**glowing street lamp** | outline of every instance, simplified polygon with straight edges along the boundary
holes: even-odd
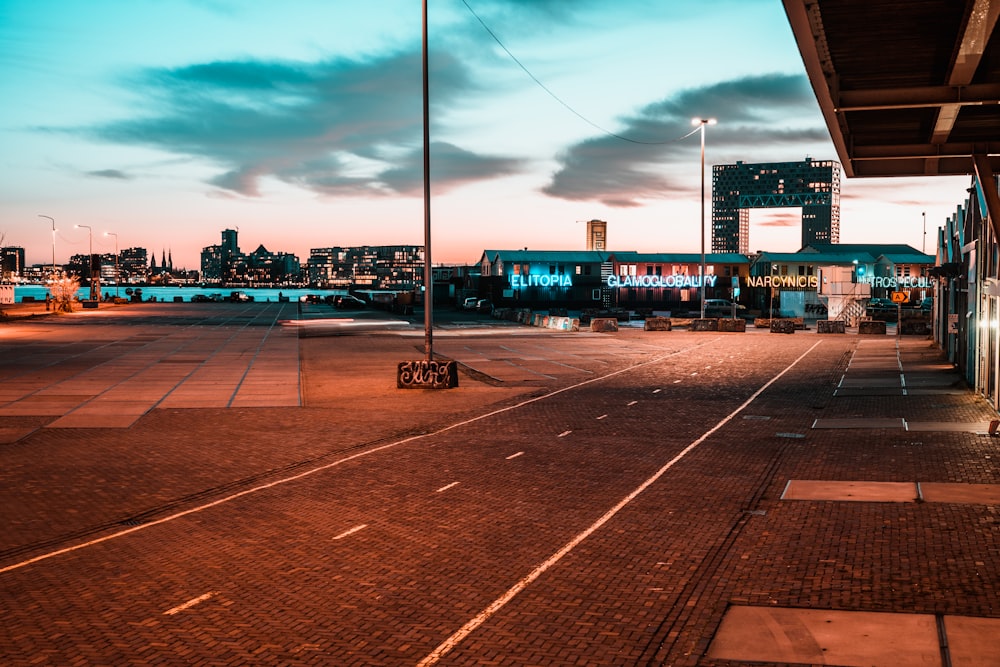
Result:
[[[97,300],[93,271],[92,231],[92,227],[88,225],[76,224],[75,228],[84,228],[88,229],[89,244],[88,267],[88,274],[90,285],[90,300],[93,301]]]
[[[701,236],[700,299],[701,303],[700,310],[700,315],[703,320],[705,316],[705,290],[706,268],[705,239],[705,129],[706,125],[713,125],[717,123],[716,119],[692,118],[692,125],[697,126],[700,131],[701,147]]]
[[[55,277],[56,266],[55,263],[55,235],[56,231],[54,218],[50,216],[39,214],[38,218],[39,217],[45,218],[51,221],[52,229],[52,278],[54,281]]]
[[[120,281],[119,266],[119,257],[118,234],[114,232],[105,231],[104,236],[113,236],[115,239],[115,288],[116,286],[115,295],[117,299],[119,296],[119,285]]]

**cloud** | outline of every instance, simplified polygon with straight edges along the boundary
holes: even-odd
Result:
[[[172,69],[152,69],[141,72],[130,85],[147,103],[148,115],[106,123],[82,130],[101,141],[156,148],[177,155],[200,158],[220,168],[209,184],[243,196],[260,196],[265,178],[273,178],[323,194],[389,194],[413,191],[412,158],[421,148],[422,109],[420,52],[401,52],[367,59],[336,58],[313,63],[248,60],[216,61]],[[519,159],[480,155],[443,143],[435,165],[436,188],[447,189],[474,180],[494,178],[516,172],[522,163]],[[445,123],[448,111],[460,107],[461,97],[476,89],[460,59],[440,53],[432,59],[431,119],[435,123]]]
[[[131,177],[123,171],[116,169],[105,169],[101,170],[96,170],[85,172],[87,176],[102,178],[124,180],[129,180]]]
[[[794,146],[798,152],[804,143],[829,144],[829,137],[824,127],[806,78],[800,75],[769,74],[760,76],[750,76],[683,91],[648,105],[623,121],[624,127],[611,135],[591,138],[571,146],[559,155],[559,167],[542,191],[551,196],[576,201],[597,201],[616,207],[638,206],[645,200],[665,197],[684,188],[666,175],[680,167],[690,170],[692,154],[699,150],[698,138],[681,139],[692,131],[691,118],[711,115],[719,120],[711,129],[714,156],[724,153],[735,157],[715,160],[720,163],[732,160],[771,161],[776,150]],[[793,123],[804,119],[805,127]],[[788,119],[777,125],[774,119]]]

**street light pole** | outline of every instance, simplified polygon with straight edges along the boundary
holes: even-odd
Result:
[[[717,122],[715,118],[708,119],[698,118],[694,118],[691,123],[700,129],[701,149],[701,241],[700,291],[700,318],[705,319],[705,290],[706,268],[705,237],[705,129],[706,125],[713,125]]]
[[[76,224],[75,228],[84,228],[88,229],[89,246],[88,263],[88,274],[90,290],[90,300],[95,302],[96,298],[93,271],[92,233],[92,227],[88,225]]]
[[[922,212],[923,222],[923,239],[922,252],[926,255],[926,234],[927,236],[926,227],[926,212]]]
[[[114,232],[105,232],[105,236],[113,236],[115,239],[115,284],[116,288],[115,293],[117,299],[119,296],[119,285],[120,281],[119,264],[119,257],[118,234]]]
[[[38,218],[39,217],[45,218],[50,220],[52,227],[52,278],[54,281],[55,277],[56,266],[55,263],[55,235],[56,231],[54,218],[46,215],[39,214]]]

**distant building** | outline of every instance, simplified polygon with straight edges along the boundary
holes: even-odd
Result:
[[[298,257],[289,253],[268,251],[262,244],[250,254],[241,253],[238,243],[238,234],[236,230],[227,229],[222,231],[222,243],[203,248],[201,255],[201,277],[204,282],[221,284],[260,285],[285,285],[298,284],[301,279],[301,267]]]
[[[599,220],[591,220],[587,222],[587,237],[586,250],[591,251],[605,251],[607,248],[607,222]]]
[[[423,283],[424,254],[422,246],[367,246],[316,248],[311,249],[308,265],[309,283],[318,287],[331,288],[335,287],[403,291],[413,290]]]
[[[21,277],[25,269],[25,251],[23,247],[15,246],[5,246],[0,249],[0,279],[5,280],[10,280],[16,278]]]
[[[746,164],[742,162],[713,166],[712,205],[712,253],[749,253],[749,208],[800,207],[802,211],[801,246],[817,243],[834,244],[839,243],[841,164],[833,160],[817,161],[807,158],[801,162]]]
[[[123,284],[143,284],[147,282],[149,276],[147,252],[146,248],[132,247],[120,251],[119,256],[119,266],[120,282]]]

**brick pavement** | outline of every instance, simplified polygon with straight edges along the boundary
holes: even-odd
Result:
[[[621,331],[614,335],[519,331],[473,336],[443,331],[435,349],[479,369],[444,393],[395,390],[395,363],[421,355],[419,335],[373,334],[299,340],[303,407],[154,408],[125,429],[39,429],[0,447],[0,561],[3,623],[0,652],[3,664],[385,664],[417,664],[470,622],[475,626],[441,654],[439,664],[740,665],[706,656],[725,615],[734,606],[896,612],[998,619],[998,523],[995,506],[965,503],[875,503],[781,500],[789,479],[997,483],[996,440],[970,431],[811,428],[817,419],[897,418],[912,422],[984,423],[995,415],[986,403],[966,391],[886,394],[854,390],[835,396],[857,348],[896,355],[896,341],[840,336]],[[938,357],[926,340],[900,340],[902,366],[922,369]],[[787,371],[738,412],[733,412],[786,367]],[[77,324],[87,338],[108,324]],[[40,416],[4,418],[37,425]]]

